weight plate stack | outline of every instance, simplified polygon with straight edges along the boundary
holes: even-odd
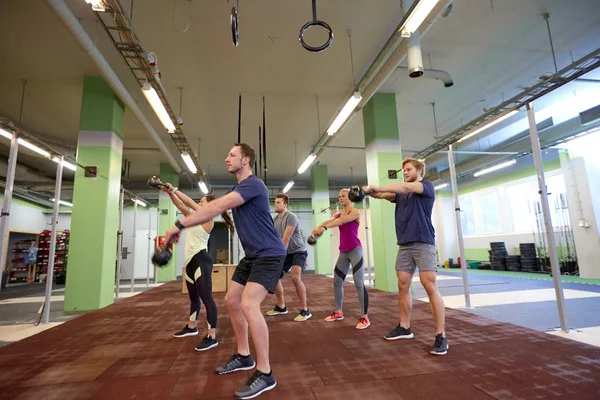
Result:
[[[506,259],[506,262],[507,270],[517,272],[521,270],[521,256],[517,255],[508,255]]]
[[[539,271],[539,265],[537,255],[536,247],[535,243],[520,243],[521,265],[521,270],[524,272],[535,272]]]
[[[491,268],[494,270],[498,270],[502,271],[507,269],[506,261],[507,253],[506,248],[504,242],[491,242],[490,245],[491,246],[490,257]]]

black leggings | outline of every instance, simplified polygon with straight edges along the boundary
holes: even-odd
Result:
[[[190,300],[190,321],[197,321],[201,309],[200,298],[206,307],[208,329],[216,328],[217,322],[217,308],[212,295],[212,275],[213,263],[211,258],[206,250],[202,250],[194,256],[186,266],[184,279],[185,279]]]

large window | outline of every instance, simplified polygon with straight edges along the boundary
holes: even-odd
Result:
[[[532,230],[532,223],[535,219],[534,214],[535,189],[533,187],[532,182],[527,182],[509,186],[506,189],[506,194],[508,198],[510,215],[512,227],[512,232],[528,232]]]
[[[471,236],[476,235],[475,219],[472,201],[472,197],[466,197],[460,198],[460,202],[461,214],[460,212],[461,219],[461,223],[463,232],[463,236]]]
[[[538,191],[537,176],[532,176],[514,183],[509,183],[496,187],[460,196],[461,220],[464,236],[472,236],[511,233],[529,233],[535,228],[536,218],[535,211],[539,208],[538,215],[541,210],[540,197]],[[563,174],[550,174],[545,178],[548,194],[548,200],[552,222],[555,227],[568,224],[566,213],[561,210],[566,200],[566,189]],[[544,218],[539,214],[537,218]]]
[[[495,233],[502,233],[501,216],[497,189],[481,195],[477,197],[480,212],[482,233],[486,234]]]

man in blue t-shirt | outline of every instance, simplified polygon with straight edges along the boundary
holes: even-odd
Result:
[[[433,185],[430,181],[423,179],[425,168],[424,162],[413,158],[405,158],[402,163],[404,182],[380,187],[371,186],[362,188],[371,192],[370,197],[387,200],[396,204],[395,211],[395,223],[397,242],[399,247],[395,266],[398,279],[400,321],[396,328],[383,337],[388,340],[409,339],[414,337],[410,327],[410,316],[412,305],[412,299],[409,289],[415,269],[419,267],[419,278],[429,298],[430,306],[436,325],[436,338],[430,353],[436,355],[443,355],[447,353],[448,345],[445,335],[445,309],[443,299],[437,287],[436,280],[437,266],[434,229],[431,218],[435,197],[435,190]]]
[[[267,325],[259,307],[268,292],[273,294],[281,275],[286,254],[286,249],[272,222],[267,188],[261,180],[252,174],[255,157],[255,151],[248,145],[244,143],[234,145],[225,161],[229,173],[234,174],[238,182],[226,195],[208,203],[183,219],[176,222],[175,226],[167,230],[167,239],[173,236],[177,236],[182,229],[208,221],[231,208],[238,235],[246,255],[239,263],[232,278],[232,282],[225,298],[237,341],[237,353],[231,356],[227,362],[215,370],[219,374],[227,374],[235,371],[257,369],[253,375],[234,395],[239,399],[249,399],[275,387],[277,382],[271,370],[269,360],[269,334]],[[248,328],[252,336],[257,355],[257,363],[251,358],[248,340]]]

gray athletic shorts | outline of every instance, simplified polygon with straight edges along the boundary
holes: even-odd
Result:
[[[432,271],[437,272],[436,248],[431,244],[420,242],[415,242],[405,245],[399,245],[396,262],[395,270],[403,271],[414,274],[416,267],[418,267],[420,271]]]

